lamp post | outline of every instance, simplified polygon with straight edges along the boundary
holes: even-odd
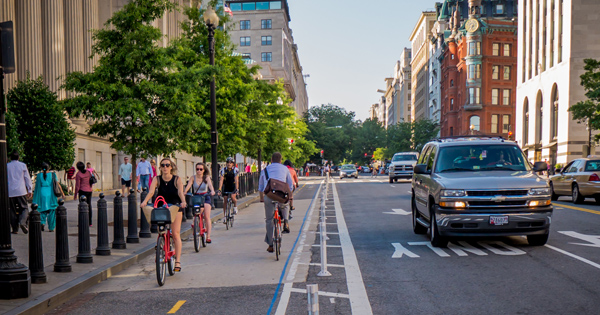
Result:
[[[474,134],[475,126],[474,125],[470,125],[470,134],[473,135]]]
[[[218,184],[218,158],[217,154],[218,138],[217,130],[216,107],[216,95],[215,78],[213,74],[211,79],[210,88],[211,118],[211,160],[213,179],[213,184]],[[215,63],[214,33],[216,28],[219,24],[219,18],[213,8],[209,6],[204,13],[203,17],[208,29],[209,54],[210,56],[210,65],[214,67]]]

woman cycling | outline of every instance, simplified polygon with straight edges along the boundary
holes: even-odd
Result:
[[[182,243],[180,234],[183,212],[186,206],[182,180],[177,174],[177,166],[168,158],[163,158],[160,163],[160,175],[155,177],[152,181],[148,194],[142,203],[142,208],[150,201],[157,187],[158,187],[158,192],[157,196],[162,196],[166,202],[171,212],[171,217],[174,218],[173,213],[176,212],[175,218],[171,224],[172,234],[174,238],[175,252],[176,261],[174,270],[178,272],[181,271],[181,266],[180,259],[182,251]]]
[[[206,242],[211,244],[211,196],[214,196],[215,194],[210,175],[210,170],[206,167],[204,163],[196,163],[196,173],[191,179],[188,183],[184,193],[187,194],[191,187],[193,195],[205,195],[204,214],[204,223],[207,229],[207,238]],[[210,190],[210,194],[208,194],[208,190]]]

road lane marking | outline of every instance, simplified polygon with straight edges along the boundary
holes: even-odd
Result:
[[[345,265],[346,277],[352,312],[352,314],[371,315],[373,314],[370,302],[366,290],[356,255],[345,220],[338,194],[336,185],[333,183],[332,188],[335,208],[336,210],[339,236],[342,249],[343,260]]]
[[[591,244],[579,243],[569,243],[572,244],[586,246],[595,247],[599,247],[600,249],[600,236],[594,235],[588,235],[572,231],[559,231],[559,233],[575,238],[583,240],[588,242]]]
[[[393,188],[395,188],[397,186],[393,185],[389,185]]]
[[[187,300],[179,300],[167,314],[175,314],[186,301]]]
[[[350,295],[346,294],[332,292],[318,291],[318,295],[321,296],[334,297],[345,298],[350,299]],[[293,292],[300,293],[307,293],[306,289],[294,288],[293,288],[289,291]]]
[[[567,208],[580,211],[586,212],[594,214],[596,214],[600,215],[600,211],[593,210],[589,209],[572,206],[561,204],[552,204],[561,207]]]
[[[547,244],[544,246],[563,254],[569,256],[594,267],[600,269],[600,264],[598,264],[589,260],[571,253],[555,247]]]
[[[409,212],[402,209],[392,209],[392,212],[384,212],[382,213],[387,214],[404,215],[408,215],[412,213],[413,212]]]

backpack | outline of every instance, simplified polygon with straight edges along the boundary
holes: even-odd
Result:
[[[267,169],[265,167],[265,177],[267,181],[267,184],[264,191],[267,197],[271,199],[280,203],[288,203],[291,193],[289,186],[284,182],[269,177]]]

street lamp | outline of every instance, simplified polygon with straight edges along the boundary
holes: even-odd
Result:
[[[474,125],[470,125],[470,134],[473,135],[474,134],[475,126]]]
[[[213,73],[211,80],[210,87],[211,119],[211,158],[212,164],[213,184],[218,185],[218,158],[217,153],[218,137],[217,130],[216,107],[216,97],[215,78]],[[209,52],[210,56],[210,66],[215,66],[214,32],[219,23],[219,18],[213,8],[209,6],[204,13],[203,17],[208,29]]]

